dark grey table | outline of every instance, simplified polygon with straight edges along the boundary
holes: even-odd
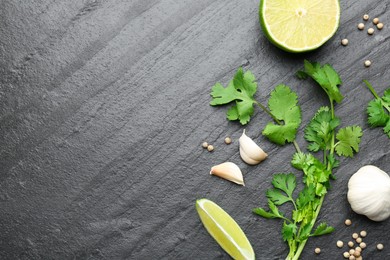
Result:
[[[389,221],[375,223],[352,212],[346,198],[348,178],[360,167],[366,164],[373,164],[390,173],[389,140],[379,128],[370,128],[366,123],[365,106],[372,96],[361,80],[368,79],[381,94],[390,85],[390,17],[388,1],[341,1],[342,16],[339,30],[329,42],[317,51],[302,55],[288,54],[272,46],[262,34],[258,21],[258,1],[167,0],[109,1],[12,1],[2,0],[0,7],[0,259],[230,259],[204,229],[195,210],[195,199],[207,198],[216,202],[232,215],[244,230],[252,244],[258,259],[283,259],[288,251],[280,236],[280,222],[265,220],[251,213],[253,207],[266,206],[265,193],[275,172],[291,172],[301,174],[289,165],[294,149],[292,145],[280,147],[268,142],[260,133],[269,119],[258,109],[245,131],[269,153],[269,159],[257,166],[248,166],[241,161],[238,151],[238,139],[244,127],[225,119],[226,108],[209,107],[211,86],[218,81],[225,85],[240,66],[253,72],[258,80],[259,90],[255,98],[265,103],[273,87],[280,83],[287,84],[298,93],[303,113],[303,124],[298,135],[298,143],[305,147],[302,130],[315,111],[328,102],[322,90],[310,81],[300,81],[293,76],[306,59],[323,63],[329,62],[339,71],[344,83],[341,88],[346,100],[335,108],[344,125],[358,124],[364,129],[360,152],[352,159],[342,159],[333,188],[327,196],[320,218],[337,228],[331,235],[310,239],[301,259],[342,259],[342,251],[334,245],[339,238],[347,242],[354,231],[367,230],[365,259],[390,259]],[[242,187],[209,175],[209,167],[228,160],[236,162],[244,173],[246,186]],[[386,28],[370,36],[356,28],[364,13],[380,17]],[[216,150],[211,154],[200,147],[203,140],[214,144]],[[224,136],[231,136],[234,143],[228,146],[223,143]],[[386,248],[378,253],[374,245],[381,241]],[[349,38],[349,45],[343,48],[339,41],[344,38]],[[366,59],[372,60],[371,68],[365,68],[363,64]],[[344,225],[346,217],[353,221],[351,228]],[[318,257],[314,253],[315,246],[323,251]]]

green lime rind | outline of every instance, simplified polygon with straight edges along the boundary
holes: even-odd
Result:
[[[234,259],[240,260],[249,259],[255,259],[255,255],[252,247],[249,241],[243,231],[232,217],[215,203],[207,199],[200,199],[196,201],[196,209],[204,226],[209,233],[224,250]]]
[[[338,5],[338,14],[337,25],[332,33],[327,36],[329,37],[324,38],[323,41],[318,44],[317,45],[306,48],[299,49],[295,48],[291,48],[279,42],[273,38],[269,32],[268,28],[266,27],[266,23],[263,14],[265,3],[268,0],[260,0],[259,7],[259,19],[260,25],[264,34],[269,41],[274,45],[279,48],[285,51],[292,53],[303,53],[312,51],[317,49],[323,45],[335,35],[338,29],[340,21],[340,3],[341,2],[337,1]]]

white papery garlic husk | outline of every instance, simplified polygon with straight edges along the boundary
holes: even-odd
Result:
[[[225,179],[240,185],[246,186],[244,184],[243,177],[242,173],[240,169],[235,163],[230,162],[226,162],[212,167],[210,173],[212,175],[214,175]]]
[[[267,158],[268,155],[249,137],[245,134],[245,130],[244,130],[242,135],[239,139],[239,149],[242,160],[248,164],[253,165],[259,164],[262,161]]]
[[[353,174],[348,183],[348,195],[347,193],[348,200],[353,210],[354,211],[359,214],[365,215],[370,219],[376,221],[382,221],[386,219],[390,216],[390,178],[388,174],[377,167],[372,165],[367,165],[362,167],[354,174]]]

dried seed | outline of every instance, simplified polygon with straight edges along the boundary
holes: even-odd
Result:
[[[348,246],[352,248],[354,245],[355,244],[351,241],[349,241],[348,244]]]
[[[383,23],[379,23],[376,25],[379,30],[381,30],[384,26],[384,24]]]
[[[211,152],[214,150],[214,146],[212,145],[208,145],[207,148],[208,151]]]
[[[356,260],[355,256],[354,255],[350,255],[349,258],[349,260]]]
[[[315,247],[315,252],[316,254],[320,254],[321,250],[321,249],[317,247],[316,249]]]
[[[361,252],[362,250],[362,248],[358,246],[358,247],[355,248],[355,251],[357,251]]]
[[[367,243],[363,242],[359,244],[359,247],[363,249],[365,249],[367,245],[365,244]]]
[[[359,245],[362,241],[362,238],[358,237],[356,240],[356,241]]]
[[[226,137],[224,140],[225,143],[227,144],[231,144],[232,141],[230,137]]]
[[[374,18],[373,20],[373,24],[376,25],[379,23],[379,18]]]
[[[381,250],[379,251],[383,250],[384,247],[383,244],[379,243],[380,244],[376,244],[378,245],[376,246],[378,250]]]
[[[361,251],[356,251],[355,249],[354,256],[357,257],[361,256]]]
[[[347,252],[344,252],[343,254],[344,258],[348,259],[350,256],[351,255]]]
[[[371,61],[370,60],[366,60],[364,63],[365,67],[370,67],[371,65]]]
[[[346,219],[345,221],[345,225],[350,226],[352,223],[353,222],[349,219]]]
[[[365,26],[363,23],[359,23],[358,25],[358,29],[361,30],[363,30]]]
[[[347,46],[349,41],[347,40],[349,39],[342,39],[341,43],[343,46]]]
[[[352,255],[356,252],[355,251],[354,249],[350,249],[349,252],[350,255]]]
[[[357,233],[353,233],[352,236],[354,239],[357,239],[359,235]]]
[[[337,244],[336,242],[337,247],[342,248],[344,244],[343,241],[339,240],[338,239]]]
[[[369,19],[369,15],[368,14],[364,14],[363,16],[363,20],[367,21]]]
[[[364,238],[365,237],[367,236],[367,232],[364,230],[363,229],[360,233],[360,236]]]
[[[371,35],[374,33],[374,29],[373,28],[369,28],[367,31],[368,34]]]
[[[203,142],[202,145],[203,148],[207,148],[208,147],[208,143],[207,142]]]

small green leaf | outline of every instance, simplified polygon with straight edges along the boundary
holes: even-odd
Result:
[[[258,215],[268,219],[276,218],[279,217],[274,214],[265,210],[262,208],[254,208],[253,210],[253,214],[254,213]]]
[[[353,157],[354,153],[359,151],[359,146],[361,139],[360,139],[363,134],[361,128],[358,126],[349,126],[339,130],[336,136],[337,140],[339,141],[336,146],[335,149],[338,155],[340,156],[342,155],[348,157]]]
[[[279,190],[275,189],[269,189],[268,191],[267,189],[266,195],[274,204],[278,206],[290,201],[291,201],[291,199],[282,194]]]
[[[297,206],[299,210],[300,209],[304,208],[308,203],[312,202],[315,198],[315,186],[312,184],[305,186],[305,188],[299,193],[296,203]]]
[[[272,183],[274,187],[283,191],[290,197],[292,197],[292,194],[296,186],[296,178],[294,174],[290,173],[288,174],[275,174],[273,177]]]
[[[282,232],[282,236],[284,241],[287,241],[293,239],[295,236],[297,231],[297,227],[296,225],[292,223],[288,224],[284,223],[283,225]]]
[[[329,226],[325,223],[321,223],[316,229],[312,235],[313,236],[318,236],[328,234],[333,232],[334,230],[334,228],[330,226]]]

